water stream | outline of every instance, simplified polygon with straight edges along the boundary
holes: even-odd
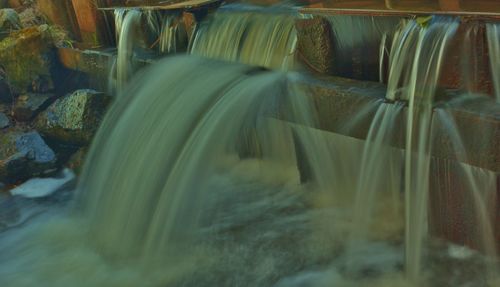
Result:
[[[499,287],[493,216],[497,208],[497,174],[460,162],[468,162],[463,140],[450,109],[468,101],[484,101],[476,95],[466,95],[444,105],[435,100],[443,59],[459,26],[458,19],[443,17],[404,20],[394,26],[394,19],[381,21],[361,37],[348,34],[342,27],[365,21],[348,18],[330,19],[340,40],[337,49],[348,50],[367,39],[374,48],[375,56],[389,58],[386,98],[372,101],[345,124],[344,130],[354,128],[359,120],[369,117],[370,124],[365,141],[321,130],[310,90],[302,84],[309,79],[299,72],[286,72],[295,65],[296,35],[292,13],[265,14],[260,11],[222,11],[214,14],[198,28],[188,56],[169,56],[132,77],[131,59],[135,35],[142,16],[139,11],[120,11],[116,11],[116,27],[120,29],[117,64],[119,97],[109,110],[94,141],[74,199],[60,204],[22,226],[0,231],[0,286],[85,287],[250,286],[291,287],[364,286],[435,287]],[[434,207],[434,198],[450,196],[453,205],[462,195],[473,223],[463,227],[473,239],[458,246],[432,234],[443,222],[452,224],[458,214]],[[165,54],[176,52],[177,16],[163,17],[148,15],[146,19],[159,38],[159,49]],[[459,162],[438,160],[432,156],[435,134],[448,134]],[[459,189],[438,174],[452,169],[461,174]],[[451,221],[436,220],[436,216],[449,216]]]

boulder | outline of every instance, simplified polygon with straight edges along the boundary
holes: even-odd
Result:
[[[37,27],[32,27],[11,33],[10,36],[0,42],[0,60],[7,80],[12,90],[19,94],[32,91],[39,86],[48,87],[53,87],[51,72],[55,58],[54,53],[51,48],[50,39],[47,39],[48,35]],[[40,81],[46,81],[41,85]]]
[[[12,183],[30,178],[34,176],[42,174],[46,171],[54,167],[56,163],[56,156],[53,150],[47,145],[39,134],[35,131],[27,132],[10,131],[0,135],[0,181],[7,183]]]
[[[15,104],[13,108],[13,115],[16,120],[21,121],[29,121],[31,120],[50,104],[50,99],[54,96],[51,94],[36,94],[30,93],[18,97]]]
[[[3,129],[9,127],[10,123],[10,121],[8,117],[3,113],[0,112],[0,129]]]
[[[86,144],[90,142],[98,127],[104,115],[111,98],[105,94],[91,90],[78,90],[73,93],[65,96],[57,100],[38,116],[35,122],[36,129],[49,138],[62,143],[73,144]]]

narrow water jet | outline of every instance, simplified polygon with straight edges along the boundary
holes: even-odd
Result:
[[[120,27],[118,38],[118,42],[117,46],[118,50],[116,66],[117,80],[117,94],[120,95],[124,90],[134,71],[133,59],[134,49],[137,39],[137,35],[142,15],[142,13],[136,10],[129,10],[125,12],[118,10],[115,16],[115,22],[118,23],[117,27]]]
[[[495,96],[497,103],[500,103],[500,42],[500,25],[496,23],[486,23],[487,37],[487,41],[489,50],[490,68],[492,80],[494,87]]]

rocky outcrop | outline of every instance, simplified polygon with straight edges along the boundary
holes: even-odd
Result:
[[[88,144],[96,131],[110,101],[110,97],[102,93],[91,90],[79,90],[57,100],[42,113],[38,117],[35,122],[36,129],[49,138],[63,143],[74,144]]]
[[[49,42],[46,38],[47,34],[37,27],[32,27],[11,33],[10,36],[0,42],[0,63],[2,63],[3,71],[10,86],[16,93],[33,92],[46,92],[37,90],[42,87],[46,90],[53,86],[51,75],[51,69],[53,66],[54,55]]]
[[[36,131],[24,132],[11,131],[0,135],[0,181],[7,183],[11,183],[30,178],[34,176],[42,174],[46,171],[54,167],[56,162],[56,156],[53,150],[47,145],[39,134]]]
[[[30,93],[21,96],[17,98],[16,102],[13,108],[13,115],[16,120],[21,121],[28,121],[33,119],[40,112],[50,104],[50,99],[54,96],[50,94],[36,94]]]
[[[10,123],[10,121],[8,117],[3,113],[0,112],[0,129],[3,129],[9,127]]]

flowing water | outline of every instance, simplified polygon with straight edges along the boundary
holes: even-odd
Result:
[[[444,56],[459,25],[458,19],[436,17],[425,20],[404,20],[396,26],[392,18],[376,24],[361,37],[350,35],[342,28],[365,20],[342,17],[334,20],[340,52],[364,45],[366,38],[382,58],[389,56],[387,99],[373,100],[346,123],[344,129],[354,129],[360,119],[370,117],[371,124],[365,141],[320,130],[309,91],[303,84],[307,79],[301,74],[266,69],[286,70],[293,67],[297,39],[292,14],[266,14],[261,11],[220,11],[197,29],[189,55],[168,57],[139,73],[131,80],[130,61],[136,30],[142,18],[140,11],[116,12],[116,26],[121,27],[117,65],[120,95],[107,114],[94,141],[76,196],[70,203],[61,204],[23,226],[0,232],[0,286],[90,286],[172,287],[177,286],[271,286],[275,287],[440,286],[499,287],[493,216],[498,207],[496,173],[468,165],[467,153],[451,109],[468,101],[484,101],[469,94],[438,108],[435,97]],[[455,198],[458,191],[465,199],[465,213],[474,220],[463,227],[473,239],[460,247],[430,235],[448,217],[451,226],[457,214],[433,207],[433,199],[441,196]],[[164,17],[149,13],[146,18],[149,26],[159,37],[159,50],[172,53],[178,29],[176,16]],[[441,161],[431,158],[436,133],[448,134],[459,162]],[[459,183],[452,183],[432,173],[453,170],[462,175]],[[205,59],[200,56],[242,63],[230,63]],[[435,186],[440,186],[438,195],[429,191]],[[476,243],[475,250],[464,246]],[[363,29],[354,25],[350,31]]]
[[[230,10],[216,13],[211,20],[200,26],[193,41],[191,49],[191,53],[196,55],[230,61],[234,61],[271,68],[282,69],[287,70],[293,67],[295,56],[297,38],[294,26],[294,15],[290,13],[282,12],[275,14],[258,10],[259,14],[254,11],[242,11],[232,12]]]
[[[500,28],[498,23],[490,23],[486,25],[487,29],[487,39],[489,51],[490,66],[495,93],[496,101],[500,104],[500,74],[499,70],[500,66]]]
[[[115,19],[116,27],[120,29],[117,38],[117,43],[118,51],[116,63],[116,72],[117,76],[116,87],[117,93],[121,94],[132,75],[134,71],[132,57],[133,59],[134,46],[137,39],[137,35],[142,15],[139,11],[133,10],[128,11],[122,10],[116,10]]]

